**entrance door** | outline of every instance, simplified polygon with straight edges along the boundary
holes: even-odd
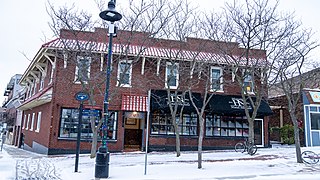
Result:
[[[259,147],[263,147],[264,145],[264,138],[263,123],[263,119],[255,119],[254,124],[254,135],[255,141],[254,141],[257,146]]]
[[[140,125],[141,119],[133,118],[125,118],[125,122],[124,141],[124,148],[127,150],[140,150],[142,145],[142,130],[140,129]]]

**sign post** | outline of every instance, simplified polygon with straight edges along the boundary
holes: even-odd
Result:
[[[80,102],[79,113],[78,120],[78,124],[77,141],[76,153],[75,166],[75,172],[78,172],[78,166],[79,160],[80,148],[81,132],[82,116],[83,106],[83,102],[89,99],[89,97],[88,93],[84,92],[78,92],[77,94],[76,92],[75,99],[78,100]]]

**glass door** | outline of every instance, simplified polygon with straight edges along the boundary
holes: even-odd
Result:
[[[254,124],[254,131],[255,145],[257,145],[259,147],[263,147],[264,145],[264,140],[263,125],[263,119],[255,119]]]

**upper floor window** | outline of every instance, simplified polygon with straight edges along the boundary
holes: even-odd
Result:
[[[86,83],[90,78],[90,73],[91,57],[84,57],[78,56],[77,58],[77,62],[75,74],[75,82],[82,82]]]
[[[131,87],[132,70],[132,61],[124,60],[122,61],[120,61],[118,65],[118,70],[117,79],[118,79],[117,83],[118,87],[120,85],[122,87]]]
[[[211,90],[214,91],[222,91],[223,89],[223,80],[222,75],[223,73],[222,68],[218,67],[211,67]]]
[[[166,88],[171,88],[175,89],[178,88],[179,78],[179,63],[175,63],[167,62],[166,67],[165,85]]]
[[[244,90],[246,93],[252,93],[254,89],[253,90],[254,84],[253,79],[251,74],[249,72],[244,75],[244,80],[243,84]]]

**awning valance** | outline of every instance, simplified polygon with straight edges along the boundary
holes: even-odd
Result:
[[[245,115],[244,104],[244,102],[241,96],[223,95],[213,95],[208,104],[206,108],[207,112],[210,112],[215,114],[234,115]],[[262,100],[261,101],[260,106],[259,106],[257,114],[259,116],[265,116],[273,114],[273,113],[270,107],[266,101]],[[252,113],[253,109],[252,105],[248,102],[247,102],[249,106],[249,111]],[[255,100],[255,98],[252,99]]]
[[[130,95],[124,94],[123,93],[122,98],[121,110],[128,111],[139,111],[146,112],[147,110],[147,103],[148,97],[145,95]]]
[[[151,109],[152,111],[159,110],[163,112],[171,113],[170,112],[169,104],[170,102],[173,106],[177,103],[179,112],[182,107],[183,107],[183,111],[186,112],[195,112],[196,110],[192,104],[191,100],[190,99],[189,93],[185,93],[184,96],[182,92],[177,92],[176,96],[174,91],[170,91],[170,98],[168,101],[168,94],[167,90],[152,90],[151,93]],[[201,108],[202,104],[202,100],[201,95],[200,93],[192,93],[192,96],[193,100],[198,108]]]

